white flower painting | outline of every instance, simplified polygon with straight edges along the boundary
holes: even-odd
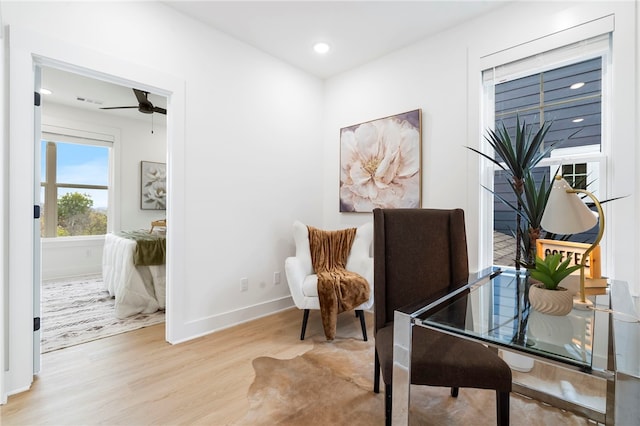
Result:
[[[141,161],[141,209],[146,210],[166,210],[166,198],[167,194],[166,187],[166,164],[153,162]]]
[[[340,212],[370,212],[375,208],[420,208],[421,193],[420,189],[421,179],[421,109],[342,128],[340,132],[341,155],[340,186]]]

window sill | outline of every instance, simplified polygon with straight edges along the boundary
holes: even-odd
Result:
[[[41,238],[41,244],[43,248],[54,247],[73,247],[90,246],[103,245],[105,236],[103,235],[94,235],[92,236],[79,236],[61,237],[57,237]]]

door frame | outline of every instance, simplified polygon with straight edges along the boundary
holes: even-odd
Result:
[[[183,80],[158,70],[132,63],[19,27],[9,27],[9,103],[10,119],[7,123],[9,136],[8,189],[9,213],[7,274],[3,284],[5,316],[5,331],[1,349],[5,355],[0,400],[4,404],[8,395],[28,390],[33,380],[34,369],[33,314],[34,293],[33,288],[35,262],[33,235],[34,161],[34,70],[35,64],[55,68],[122,85],[132,86],[167,97],[167,184],[169,196],[166,213],[171,225],[167,230],[167,310],[165,339],[171,343],[175,342],[185,318],[183,292],[176,292],[172,283],[185,281],[184,260],[172,254],[185,251],[182,236],[185,230],[184,207],[185,181],[184,114],[185,85]]]
[[[34,201],[33,234],[33,295],[32,299],[34,323],[33,342],[34,347],[33,354],[33,370],[34,374],[39,373],[41,368],[41,310],[42,251],[40,235],[40,220],[41,214],[40,207],[40,186],[41,176],[39,167],[41,154],[37,148],[40,142],[42,132],[41,127],[42,103],[40,94],[42,69],[40,65],[35,64],[34,69],[34,97],[39,102],[34,102],[34,134],[33,138],[34,148],[34,165],[33,174],[34,178],[33,193]],[[35,318],[37,318],[37,330],[36,327],[36,322]],[[36,215],[36,204],[38,208]]]

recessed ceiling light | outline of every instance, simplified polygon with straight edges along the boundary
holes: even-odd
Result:
[[[44,88],[41,88],[40,91],[41,94],[46,95],[51,95],[52,93],[52,91],[48,89]]]
[[[313,47],[314,51],[319,54],[325,54],[330,50],[330,46],[327,43],[323,42],[317,42]]]
[[[586,84],[583,82],[577,82],[579,83],[575,83],[570,86],[570,89],[574,89],[572,90],[578,89],[584,86]]]
[[[585,118],[577,118],[571,121],[574,123],[579,123],[585,120],[583,119]]]

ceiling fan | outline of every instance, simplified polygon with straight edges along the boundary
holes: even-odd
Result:
[[[136,106],[105,107],[99,109],[118,109],[137,108],[141,112],[147,114],[158,113],[166,115],[167,111],[163,108],[154,106],[148,99],[149,92],[142,91],[137,89],[132,89],[137,99],[139,104]]]

